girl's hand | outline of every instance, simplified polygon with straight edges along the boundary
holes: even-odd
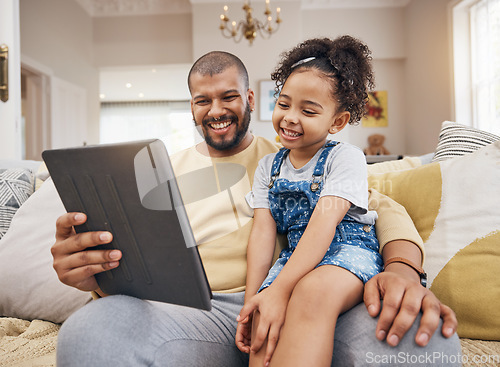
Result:
[[[243,307],[237,319],[238,323],[251,315],[254,311],[258,311],[254,316],[256,324],[251,341],[250,353],[257,353],[261,348],[267,338],[267,346],[264,361],[264,365],[268,365],[276,347],[279,337],[280,331],[285,319],[286,310],[290,295],[271,285],[267,289],[252,297]]]
[[[253,313],[238,322],[236,332],[235,341],[236,345],[241,352],[249,354],[250,353],[251,339],[252,319]]]

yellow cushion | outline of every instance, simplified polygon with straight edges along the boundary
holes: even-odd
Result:
[[[429,278],[430,288],[440,300],[454,309],[459,320],[458,333],[461,337],[491,340],[500,340],[500,308],[498,304],[500,297],[500,278],[497,273],[500,268],[500,142],[496,142],[468,155],[403,171],[373,174],[369,178],[370,186],[405,206],[423,239],[426,253],[426,268]]]
[[[367,166],[368,173],[369,175],[373,174],[377,174],[390,172],[403,170],[417,167],[422,165],[420,158],[416,157],[407,157],[397,160],[393,160],[371,164]]]

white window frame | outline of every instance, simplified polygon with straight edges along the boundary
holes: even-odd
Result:
[[[500,133],[500,124],[495,121],[495,114],[490,112],[490,117],[486,118],[481,121],[478,109],[478,102],[479,84],[475,70],[476,66],[476,46],[474,41],[475,35],[475,30],[473,18],[471,15],[471,9],[477,4],[487,0],[458,0],[451,3],[452,28],[454,75],[454,113],[456,122],[475,127],[496,134]]]

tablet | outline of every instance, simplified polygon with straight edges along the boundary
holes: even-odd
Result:
[[[119,267],[97,274],[96,279],[102,291],[110,295],[123,294],[143,299],[177,304],[210,311],[212,295],[183,203],[166,148],[161,140],[146,140],[132,142],[43,151],[42,156],[67,212],[84,212],[88,218],[85,224],[74,228],[77,233],[91,231],[110,231],[113,235],[113,241],[97,248],[121,250],[123,255]]]

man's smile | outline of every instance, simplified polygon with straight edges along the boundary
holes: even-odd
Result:
[[[219,122],[214,122],[209,124],[210,127],[215,130],[225,129],[226,128],[230,125],[232,124],[232,119],[226,119],[225,121]]]

